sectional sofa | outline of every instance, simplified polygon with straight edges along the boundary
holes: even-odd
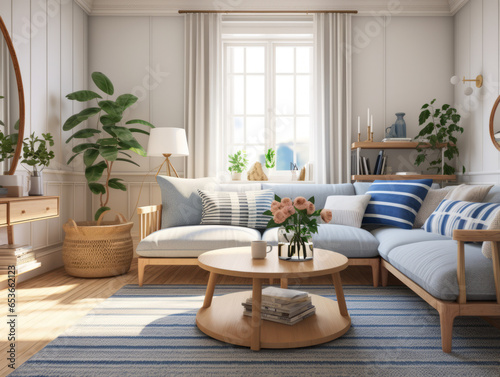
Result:
[[[318,234],[313,235],[313,242],[316,247],[341,253],[348,257],[350,265],[366,265],[372,268],[373,285],[377,286],[381,275],[382,286],[386,286],[389,271],[438,311],[440,315],[443,352],[451,352],[453,320],[458,316],[500,316],[500,264],[496,247],[500,241],[500,231],[455,231],[454,239],[418,229],[402,229],[394,227],[357,228],[332,224],[320,224]],[[161,195],[171,195],[170,202],[177,205],[167,208],[157,205],[139,208],[141,242],[137,247],[139,270],[139,286],[143,284],[144,272],[147,265],[196,265],[198,256],[206,251],[227,247],[248,246],[252,240],[265,240],[271,244],[277,244],[277,229],[258,230],[232,226],[188,224],[201,217],[201,207],[194,187],[184,187],[177,192],[177,199],[171,186],[169,192]],[[329,195],[356,195],[365,194],[371,183],[313,185],[309,184],[218,184],[211,189],[225,191],[246,191],[269,189],[281,197],[314,196],[318,208],[323,208]],[[500,186],[494,186],[486,197],[485,202],[500,203]],[[481,251],[481,241],[493,241],[493,259],[486,258]],[[162,224],[180,223],[175,217],[182,217],[183,226],[177,226],[162,228]],[[190,205],[182,204],[185,199]]]

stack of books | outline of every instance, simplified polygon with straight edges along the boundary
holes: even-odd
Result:
[[[295,290],[272,287],[266,287],[262,292],[262,296],[261,319],[289,325],[293,325],[316,313],[316,307],[311,303],[311,298],[307,292]],[[248,316],[252,316],[252,298],[249,298],[241,304],[245,307],[244,315]]]
[[[0,246],[0,272],[6,272],[9,266],[15,266],[17,274],[32,270],[41,266],[41,263],[36,260],[35,253],[29,245],[5,244]]]

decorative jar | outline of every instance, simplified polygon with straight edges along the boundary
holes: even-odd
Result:
[[[280,227],[278,230],[278,253],[279,259],[290,261],[308,261],[313,259],[314,250],[313,249],[312,235],[306,227],[300,226],[296,229],[287,231],[287,227]]]

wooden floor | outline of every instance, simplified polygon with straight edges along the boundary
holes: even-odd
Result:
[[[84,316],[97,305],[112,295],[125,284],[137,284],[137,260],[133,261],[131,269],[127,274],[112,278],[90,279],[81,279],[72,277],[66,274],[63,268],[55,270],[19,284],[17,288],[17,323],[16,366],[19,366]],[[148,266],[145,277],[145,284],[206,284],[208,280],[208,273],[196,266]],[[5,341],[7,334],[7,304],[7,290],[1,290],[0,294],[1,310],[0,314],[2,326],[0,336],[0,376],[4,376],[11,372],[6,363],[7,346]],[[350,284],[371,285],[371,268],[362,266],[352,266],[342,272],[342,284]],[[301,281],[290,279],[290,284],[331,284],[330,277],[326,276]],[[249,279],[221,276],[217,284],[252,284]],[[398,280],[391,276],[389,281],[391,285],[400,284]],[[494,325],[500,326],[498,322]]]

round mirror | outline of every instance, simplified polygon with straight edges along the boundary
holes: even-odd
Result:
[[[22,144],[24,136],[25,112],[24,94],[20,68],[12,41],[2,18],[0,16],[0,29],[2,33],[0,37],[0,130],[6,139],[12,142],[12,151],[5,150],[8,143],[3,145],[1,157],[6,159],[1,163],[0,173],[14,174],[22,151]]]

